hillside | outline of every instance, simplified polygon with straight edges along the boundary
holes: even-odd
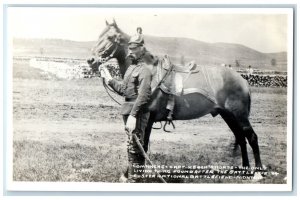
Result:
[[[216,65],[227,64],[236,67],[238,62],[240,68],[245,68],[250,65],[255,68],[262,69],[268,69],[286,71],[287,56],[287,52],[269,53],[263,53],[239,44],[223,43],[208,43],[186,38],[159,37],[145,36],[146,46],[153,54],[161,56],[167,54],[170,56],[175,63],[188,62],[192,60],[195,60],[197,64],[208,65]],[[95,41],[85,42],[79,42],[67,40],[55,39],[14,39],[13,44],[13,56],[46,56],[61,57],[80,58],[85,59],[91,56],[91,49],[95,43]],[[272,58],[275,63],[271,64]]]
[[[85,59],[91,55],[90,51],[93,46],[94,42],[80,42],[67,40],[55,39],[13,39],[13,56],[45,56],[58,57],[77,58],[81,58]]]
[[[250,65],[256,68],[268,69],[281,70],[286,70],[287,54],[286,52],[274,53],[263,53],[239,44],[221,43],[207,43],[191,39],[181,38],[162,38],[146,36],[145,39],[147,48],[159,55],[168,54],[175,60],[179,63],[183,57],[185,61],[194,60],[198,63],[210,65],[219,65],[223,63],[232,65],[235,68],[237,60],[241,67],[247,67]],[[274,66],[271,65],[271,59],[276,59],[276,65]]]

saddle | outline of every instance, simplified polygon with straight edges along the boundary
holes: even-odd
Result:
[[[162,83],[160,87],[164,92],[169,94],[172,95],[178,95],[179,91],[180,89],[182,94],[185,82],[186,82],[191,74],[198,73],[199,71],[197,68],[197,66],[194,61],[189,62],[187,65],[183,66],[178,66],[173,64],[170,59],[168,55],[166,55],[161,59],[160,63],[160,67],[164,70],[165,70],[165,73],[160,72],[162,73],[160,74],[166,74],[165,80]]]
[[[189,63],[184,66],[178,66],[173,64],[170,59],[168,55],[165,55],[162,60],[162,66],[165,70],[169,70],[172,66],[172,70],[177,73],[198,73],[199,71],[198,69],[197,71],[197,66],[194,61],[189,62]]]
[[[177,66],[172,63],[171,63],[170,59],[168,55],[166,55],[159,61],[157,73],[158,79],[162,80],[159,83],[159,87],[164,93],[168,94],[168,101],[166,107],[167,111],[168,109],[167,121],[172,122],[173,118],[173,112],[175,105],[175,95],[182,95],[184,90],[184,85],[186,81],[190,76],[190,75],[194,73],[198,73],[197,66],[194,61],[191,62],[184,66]]]

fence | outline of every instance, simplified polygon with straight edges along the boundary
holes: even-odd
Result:
[[[274,75],[252,74],[241,74],[242,77],[247,80],[250,86],[263,87],[287,87],[287,76],[285,75]]]

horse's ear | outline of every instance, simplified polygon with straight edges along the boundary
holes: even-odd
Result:
[[[117,28],[117,25],[115,19],[113,17],[113,26],[114,24]]]
[[[108,27],[109,24],[106,19],[105,21],[105,22]]]

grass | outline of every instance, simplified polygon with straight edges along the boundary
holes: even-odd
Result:
[[[79,143],[71,144],[57,142],[54,144],[50,144],[34,141],[23,140],[14,142],[14,180],[23,181],[52,181],[50,182],[62,181],[66,182],[71,181],[78,182],[76,181],[85,182],[118,182],[118,178],[121,172],[122,168],[125,168],[125,156],[121,149],[119,149],[103,152],[101,148],[94,146],[83,145]],[[106,158],[110,158],[109,165],[107,162]]]
[[[104,147],[99,146],[85,145],[78,143],[71,144],[60,141],[56,141],[52,143],[48,143],[28,140],[14,141],[14,180],[23,181],[52,181],[50,182],[60,181],[69,182],[67,181],[94,182],[117,182],[122,170],[126,168],[126,154],[122,148],[114,147],[110,148],[109,151]],[[174,166],[182,165],[184,163],[206,165],[210,164],[209,149],[205,152],[190,152],[190,154],[196,155],[192,157],[178,152],[174,154],[170,155],[167,153],[154,153],[150,155],[151,159],[155,163],[159,165]],[[185,180],[179,179],[166,179],[170,182],[182,182]],[[159,180],[150,180],[156,182]]]
[[[273,94],[286,95],[287,93],[287,89],[285,88],[275,88],[259,87],[251,87],[250,89],[251,93],[256,93],[260,94],[262,93]]]
[[[28,140],[14,141],[14,170],[13,179],[19,181],[39,181],[62,182],[118,182],[120,175],[127,165],[125,148],[121,146],[113,146],[108,141],[109,150],[106,146],[102,146],[87,145],[79,143],[67,143],[60,141],[54,141],[50,143]],[[191,147],[184,152],[178,148],[173,153],[156,151],[150,154],[150,158],[155,165],[174,166],[207,166],[211,165],[216,166],[231,166],[231,160],[227,158],[235,159],[231,154],[232,150],[227,147],[225,152],[223,146],[215,146],[207,144],[203,144],[201,148],[191,145]],[[254,183],[246,180],[199,179],[165,178],[168,183]],[[262,183],[284,183],[285,171],[281,163],[275,163],[267,165],[269,171],[275,171],[279,173],[278,177],[274,178],[274,176],[269,175],[259,182]],[[148,178],[143,182],[156,183],[160,180],[153,178]],[[176,146],[179,144],[171,144],[170,142],[169,147]],[[238,151],[236,156],[240,156]],[[174,172],[169,175],[174,175]]]

